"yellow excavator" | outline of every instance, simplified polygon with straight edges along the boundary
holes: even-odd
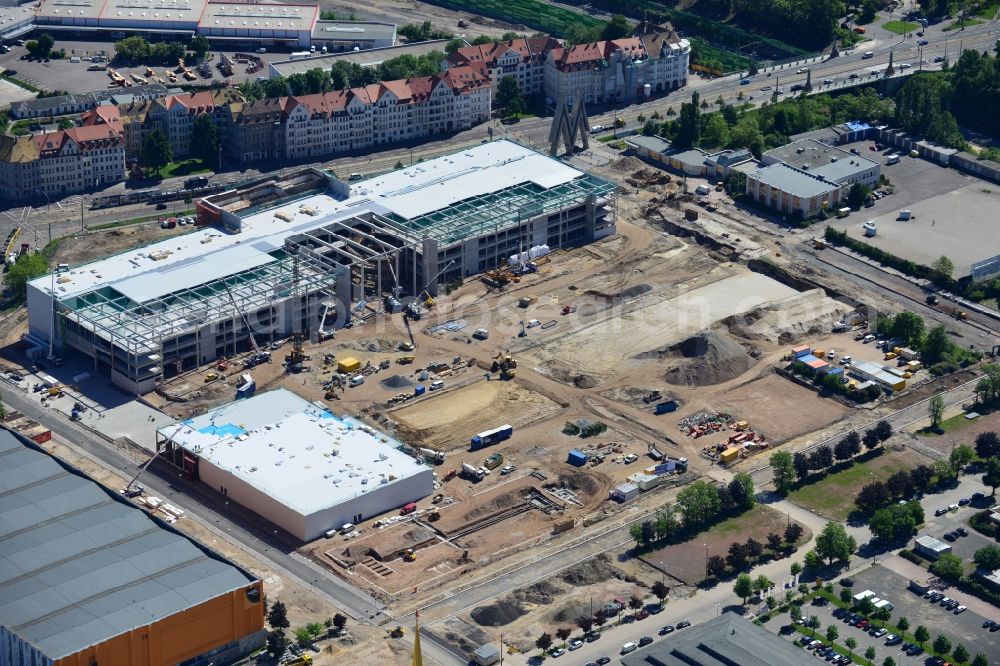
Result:
[[[515,377],[516,373],[514,371],[517,366],[516,360],[510,356],[505,356],[502,352],[495,357],[491,366],[491,372],[500,372],[500,380],[509,380]]]

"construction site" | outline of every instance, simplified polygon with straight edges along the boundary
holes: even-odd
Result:
[[[850,417],[850,408],[774,373],[795,343],[841,347],[845,320],[864,322],[863,305],[782,261],[777,237],[723,209],[696,208],[686,186],[631,156],[586,173],[572,160],[554,160],[507,141],[498,141],[370,179],[345,181],[314,168],[201,199],[198,227],[84,266],[66,266],[29,284],[29,330],[23,342],[29,358],[42,358],[50,348],[121,387],[175,422],[158,430],[154,449],[179,471],[264,517],[289,547],[403,614],[422,606],[459,581],[483,580],[584,535],[596,524],[615,525],[670,501],[679,487],[722,466],[737,465]],[[512,619],[500,621],[510,607],[475,609],[449,619],[448,641],[463,650],[490,626],[530,627],[533,607],[575,618],[584,595],[570,581],[524,592]],[[634,580],[662,575],[649,565],[602,563],[579,584],[606,596],[624,594]],[[279,439],[283,427],[316,430],[295,444]],[[305,497],[326,483],[338,489],[320,505]],[[288,393],[265,411],[254,398]]]

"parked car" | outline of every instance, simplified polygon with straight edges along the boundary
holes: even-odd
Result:
[[[650,644],[654,642],[654,638],[647,636],[643,636],[645,637],[641,637],[638,643],[639,647],[643,647]]]
[[[969,533],[967,529],[963,527],[959,527],[956,531],[960,537],[967,537]]]
[[[565,648],[557,648],[550,653],[553,658],[557,658],[563,656],[567,652]]]
[[[675,625],[675,628],[679,630],[690,626],[691,624],[689,620],[685,619]]]
[[[515,471],[516,467],[513,465],[506,465],[500,470],[500,474],[503,475],[507,475]]]
[[[954,614],[960,614],[967,610],[967,607],[963,605],[959,605],[953,610]]]
[[[658,633],[659,635],[663,636],[673,632],[675,628],[671,625],[666,625],[660,629]]]
[[[574,651],[584,646],[584,641],[577,639],[569,642],[568,647],[569,651]]]
[[[606,664],[610,663],[611,659],[610,658],[606,656],[602,656],[596,660],[596,663],[602,666]]]
[[[879,628],[879,629],[875,631],[872,635],[877,638],[880,638],[884,636],[888,633],[886,629],[884,628]]]
[[[950,532],[943,535],[943,537],[946,541],[953,542],[957,539],[954,533]]]
[[[889,634],[886,638],[885,645],[889,646],[894,645],[902,643],[902,638],[894,634]]]

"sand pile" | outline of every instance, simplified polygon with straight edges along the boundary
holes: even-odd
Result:
[[[632,156],[628,156],[611,163],[611,168],[619,171],[630,172],[646,168],[647,164],[638,158]]]
[[[820,288],[792,295],[763,307],[757,308],[741,315],[735,315],[722,321],[733,332],[743,338],[772,341],[784,345],[805,338],[831,332],[833,324],[841,319],[852,310],[849,306],[826,296]]]
[[[669,358],[678,358],[679,362],[668,370],[664,376],[665,380],[673,384],[693,386],[703,386],[717,384],[736,378],[750,369],[756,362],[747,352],[744,347],[725,334],[710,330],[701,332],[667,349],[665,356]]]
[[[489,605],[476,607],[472,610],[470,614],[473,620],[480,625],[485,626],[496,627],[503,626],[512,622],[528,612],[517,603],[508,599],[504,599]]]
[[[560,623],[574,623],[577,618],[584,617],[589,617],[591,613],[591,607],[589,603],[579,602],[574,602],[566,605],[553,615],[553,620]]]
[[[604,556],[598,556],[577,565],[565,571],[561,577],[563,581],[573,586],[590,585],[605,581],[618,576],[618,572],[608,561]]]
[[[413,383],[410,379],[403,375],[395,375],[379,381],[379,385],[384,389],[391,390],[412,387]]]
[[[568,489],[573,492],[592,495],[601,490],[601,484],[591,475],[581,472],[575,472],[567,474],[560,474],[554,483],[549,483],[544,486],[551,489],[560,488]]]

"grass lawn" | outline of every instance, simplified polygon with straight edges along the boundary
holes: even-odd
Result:
[[[954,416],[944,419],[937,430],[932,430],[929,428],[923,428],[917,431],[917,435],[925,437],[936,437],[944,434],[961,430],[974,424],[976,419],[971,420],[966,418],[966,414],[964,412]]]
[[[920,24],[913,22],[895,20],[884,23],[881,27],[890,32],[897,34],[903,34],[907,32],[915,31],[920,29]]]
[[[205,165],[203,161],[198,159],[190,159],[178,162],[172,162],[159,170],[158,174],[163,178],[179,177],[210,172],[212,171],[211,167]]]
[[[986,21],[972,17],[963,20],[955,21],[941,30],[945,32],[950,31],[960,30],[964,27],[970,27],[984,23]]]
[[[798,505],[811,510],[831,520],[844,521],[854,509],[854,500],[859,490],[865,485],[872,481],[873,476],[883,481],[897,471],[911,469],[921,462],[899,452],[886,450],[883,454],[865,462],[857,463],[844,470],[830,474],[813,483],[802,487],[790,493],[788,499]]]
[[[997,16],[998,10],[1000,10],[1000,2],[990,2],[980,6],[974,13],[975,16],[982,19],[990,20]]]

